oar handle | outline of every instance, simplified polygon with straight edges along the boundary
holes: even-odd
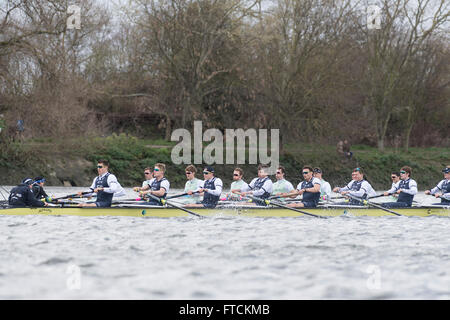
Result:
[[[368,199],[373,199],[382,197],[386,196],[383,194],[379,194],[381,195],[371,196],[373,197],[368,197]],[[385,195],[388,196],[393,194],[391,193],[387,194],[389,195]]]
[[[435,195],[436,194],[430,194],[432,193],[428,194],[426,194],[434,197],[436,198],[437,197]],[[437,198],[442,198],[442,195],[438,196]]]
[[[77,194],[66,195],[66,196],[55,198],[51,199],[54,200],[52,201],[57,200],[71,198],[80,197],[77,192]],[[89,194],[90,194],[94,191],[85,191],[87,192],[83,192],[82,191],[81,196]]]

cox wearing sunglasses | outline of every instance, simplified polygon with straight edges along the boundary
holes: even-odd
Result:
[[[97,168],[98,176],[94,179],[92,184],[90,188],[94,193],[97,193],[97,198],[95,203],[82,203],[77,206],[81,207],[111,207],[112,199],[115,193],[119,195],[125,193],[122,187],[119,183],[115,175],[108,172],[109,168],[109,161],[101,159],[103,160],[98,160]],[[81,196],[82,192],[80,191],[77,195]]]
[[[303,195],[301,202],[291,203],[286,206],[292,207],[307,208],[312,208],[316,207],[320,199],[320,193],[321,183],[319,179],[313,176],[313,168],[310,166],[304,166],[302,169],[302,175],[304,180],[298,184],[296,189],[288,193],[284,193],[280,196],[285,197],[290,197],[299,195]]]
[[[185,169],[185,173],[187,181],[186,182],[184,190],[184,193],[188,193],[189,194],[185,196],[180,199],[184,204],[191,204],[200,202],[200,196],[198,193],[194,194],[192,193],[199,189],[203,187],[203,185],[204,181],[199,179],[195,177],[197,170],[194,165],[188,165]]]
[[[34,180],[32,187],[33,195],[34,193],[35,198],[39,200],[44,199],[46,199],[47,202],[51,202],[47,200],[49,200],[49,196],[46,193],[43,187],[46,181],[46,180],[44,177],[40,176],[39,177],[35,177]]]
[[[416,181],[410,178],[412,170],[409,166],[405,166],[400,169],[400,179],[399,185],[392,192],[398,194],[398,198],[396,202],[390,202],[382,203],[382,206],[388,208],[394,208],[411,207],[412,205],[414,196],[418,193],[418,190]],[[383,194],[386,195],[386,193]]]
[[[203,195],[203,199],[201,203],[186,204],[185,207],[187,208],[192,207],[190,208],[197,207],[214,208],[216,207],[221,195],[223,187],[223,183],[221,179],[215,176],[214,172],[214,168],[210,166],[206,166],[203,171],[204,182],[203,186],[196,190],[202,195]]]
[[[141,191],[141,195],[144,196],[147,194],[150,194],[160,199],[165,199],[168,192],[170,188],[170,182],[164,177],[166,168],[165,164],[161,163],[156,163],[153,170],[153,179],[149,183],[149,190]],[[162,205],[160,201],[150,198],[148,203],[151,205],[157,205],[161,206]]]

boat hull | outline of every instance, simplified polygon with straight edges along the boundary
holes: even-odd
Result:
[[[192,215],[182,210],[175,208],[135,206],[131,207],[92,208],[66,207],[24,208],[12,208],[0,209],[0,214],[5,215],[45,215],[49,216],[53,215],[88,216],[119,216],[142,217],[171,218],[169,217],[187,217]],[[214,209],[198,208],[190,208],[189,210],[201,216],[235,216],[258,217],[295,217],[308,216],[296,211],[282,208],[256,207],[242,207],[218,207]],[[397,216],[394,214],[377,208],[351,207],[326,207],[322,208],[306,209],[302,208],[301,210],[311,214],[324,217],[351,216],[370,216],[374,217],[385,216]],[[415,216],[419,217],[436,216],[450,217],[450,208],[446,207],[419,207],[413,208],[391,209],[403,216]]]

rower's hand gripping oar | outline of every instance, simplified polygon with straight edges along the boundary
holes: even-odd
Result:
[[[263,202],[267,204],[267,205],[271,204],[279,207],[295,211],[303,214],[306,215],[318,218],[328,218],[326,217],[317,215],[300,210],[299,209],[286,206],[275,201],[276,202],[267,199],[263,199],[256,197],[248,195],[246,197],[250,198],[250,199]]]
[[[196,213],[182,207],[174,204],[170,202],[166,202],[168,201],[164,199],[161,199],[151,194],[148,194],[148,196],[164,205],[165,204],[170,205],[168,206],[174,207],[181,210],[186,212],[192,215],[196,216],[200,218],[205,218],[205,216],[200,215]]]
[[[367,204],[374,207],[382,210],[393,214],[399,216],[403,216],[403,215],[389,209],[383,207],[379,205],[373,203],[367,200],[361,199],[356,197],[349,194],[346,194],[346,196],[350,197],[350,198],[359,202],[363,204]]]

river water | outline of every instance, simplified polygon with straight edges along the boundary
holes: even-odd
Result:
[[[195,217],[181,218],[84,217],[70,216],[0,216],[0,299],[450,299],[450,218],[434,217],[423,218],[387,217],[341,217],[329,219],[299,218],[248,218],[242,217],[199,219]],[[85,189],[79,188],[47,187],[47,193],[57,197]],[[433,198],[420,193],[415,199],[424,203],[434,203]],[[133,195],[132,189],[126,189],[128,198]],[[171,190],[175,195],[179,190]]]

